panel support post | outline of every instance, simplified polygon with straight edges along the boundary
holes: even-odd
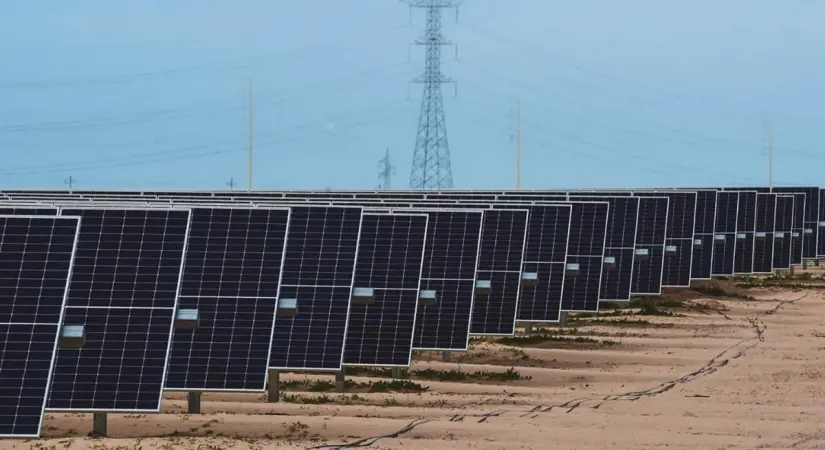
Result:
[[[533,331],[533,326],[532,322],[529,322],[525,324],[524,329],[524,335],[527,336],[531,335]]]
[[[566,327],[568,322],[568,312],[566,311],[561,311],[560,314],[559,323],[559,327]]]
[[[201,414],[201,393],[196,391],[187,392],[188,408],[188,414]]]
[[[814,264],[817,268],[820,264],[820,260],[818,259],[814,259]]]
[[[275,403],[279,401],[280,394],[279,389],[280,382],[279,377],[279,372],[273,369],[269,369],[268,372],[267,400],[267,402],[271,403]]]
[[[93,435],[103,437],[107,436],[107,413],[103,412],[94,412],[93,415]]]
[[[789,271],[790,276],[793,277],[795,274],[795,269],[794,265],[791,265]]]
[[[402,379],[402,368],[398,367],[394,367],[393,369],[392,367],[392,377],[393,379],[398,380]]]
[[[802,265],[803,270],[807,270],[808,266],[808,260],[804,259],[803,258]]]
[[[346,383],[345,370],[342,368],[341,370],[336,372],[335,380],[336,392],[342,393],[345,392]]]
[[[443,351],[442,354],[442,362],[450,362],[450,352],[448,351]]]

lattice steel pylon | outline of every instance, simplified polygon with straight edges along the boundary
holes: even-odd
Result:
[[[410,178],[410,189],[449,189],[453,188],[450,157],[441,84],[455,82],[441,73],[441,46],[453,44],[445,40],[442,31],[442,9],[458,7],[464,0],[400,0],[411,7],[426,9],[426,28],[424,36],[413,43],[425,47],[425,66],[424,73],[413,81],[424,85],[417,133]]]

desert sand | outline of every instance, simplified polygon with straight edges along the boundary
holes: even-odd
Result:
[[[772,287],[735,289],[732,282],[717,282],[727,293],[699,289],[666,291],[652,310],[625,309],[589,317],[572,315],[567,327],[540,330],[529,339],[477,339],[467,354],[454,354],[451,363],[441,362],[438,354],[417,354],[409,382],[375,383],[392,379],[350,374],[349,393],[334,393],[331,375],[283,374],[282,402],[266,403],[264,394],[204,394],[201,415],[185,415],[186,395],[169,392],[158,415],[110,415],[108,438],[90,438],[91,415],[47,413],[41,440],[0,441],[0,448],[81,449],[308,449],[312,448],[437,449],[791,449],[825,448],[825,385],[822,353],[825,348],[825,281],[817,271],[810,280],[775,280]],[[441,370],[460,370],[467,379],[447,382]],[[478,371],[504,372],[512,367],[509,377],[473,374]]]

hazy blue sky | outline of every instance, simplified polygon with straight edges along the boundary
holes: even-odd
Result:
[[[397,170],[393,187],[407,188],[420,102],[420,87],[407,85],[422,70],[422,48],[408,46],[423,30],[424,18],[420,11],[413,14],[398,0],[303,0],[295,2],[254,0],[84,0],[9,2],[0,16],[0,187],[60,187],[71,174],[82,188],[223,188],[230,178],[246,183],[246,87],[248,78],[254,79],[256,111],[256,188],[374,188],[377,184],[377,162],[388,147]],[[580,0],[468,0],[461,9],[459,23],[447,12],[444,33],[458,44],[458,61],[450,48],[445,51],[444,73],[458,80],[458,97],[444,87],[455,188],[506,188],[514,186],[514,104],[522,101],[523,187],[531,188],[767,184],[766,118],[773,117],[776,183],[823,185],[825,102],[825,2],[818,0]]]

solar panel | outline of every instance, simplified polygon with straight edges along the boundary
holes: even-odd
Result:
[[[475,295],[476,276],[483,218],[481,211],[469,210],[450,210],[428,211],[421,210],[428,214],[429,218],[421,284],[422,299],[417,310],[413,343],[413,349],[422,350],[466,350],[468,346],[471,317]],[[428,297],[431,293],[435,298]]]
[[[819,189],[819,202],[818,219],[816,228],[817,232],[817,257],[825,257],[825,193],[825,189]]]
[[[271,370],[341,370],[345,338],[354,278],[362,215],[361,207],[328,206],[293,206],[287,235],[281,281],[277,302],[269,364]]]
[[[265,387],[275,311],[290,210],[286,208],[277,209],[255,208],[193,208],[178,310],[197,311],[197,324],[175,329],[165,389],[172,390],[217,391],[262,391]]]
[[[0,220],[0,437],[38,437],[50,385],[52,367],[57,345],[62,311],[64,306],[76,243],[79,221],[78,217],[53,217],[18,215],[1,215]]]
[[[75,411],[159,411],[169,352],[188,232],[190,210],[106,209],[61,209],[61,216],[81,216],[80,230],[63,322],[64,326],[84,327],[85,343],[79,347],[62,347],[58,349],[48,406],[48,410]]]
[[[493,204],[493,208],[526,208],[529,212],[523,257],[522,276],[529,278],[535,275],[535,283],[525,280],[519,293],[516,316],[517,320],[527,322],[559,322],[564,287],[565,267],[567,262],[568,238],[571,228],[572,204],[545,205],[506,203]]]
[[[692,266],[696,215],[698,196],[696,192],[673,192],[665,194],[670,200],[668,207],[667,230],[665,244],[665,256],[663,267],[662,287],[689,287],[692,273]]]
[[[794,201],[794,208],[793,227],[791,233],[791,265],[801,265],[804,254],[804,229],[805,205],[806,197],[804,193],[793,193]]]
[[[482,335],[513,335],[515,331],[515,323],[522,276],[523,260],[529,216],[527,210],[515,210],[498,209],[484,211],[476,277],[477,285],[489,282],[489,286],[477,286],[471,317],[470,333]]]
[[[733,275],[734,271],[735,252],[736,246],[735,242],[737,225],[739,195],[737,192],[725,191],[720,191],[717,195],[717,209],[713,240],[714,244],[711,276],[722,276]]]
[[[756,209],[757,193],[749,191],[740,191],[738,201],[735,241],[733,274],[749,274],[753,273],[754,241],[754,235],[756,224]]]
[[[601,290],[599,298],[600,301],[626,301],[630,299],[630,295],[633,271],[633,263],[636,238],[640,198],[628,196],[592,196],[575,194],[571,192],[570,200],[606,201],[609,205],[609,213],[607,223],[608,228],[602,274]]]
[[[666,238],[668,214],[670,199],[666,197],[647,197],[639,196],[640,199],[636,243],[634,252],[633,271],[631,286],[631,295],[657,295],[661,294],[664,260],[666,256],[666,250],[665,242]]]
[[[714,235],[717,209],[716,205],[717,199],[717,190],[698,190],[693,243],[691,277],[692,280],[702,280],[711,279],[714,244]]]
[[[609,204],[605,202],[572,202],[571,226],[568,244],[567,261],[565,270],[562,311],[579,312],[598,312],[598,304],[600,293],[605,246],[607,235],[607,220],[609,213]]]
[[[753,273],[762,274],[769,274],[773,272],[774,249],[774,241],[776,220],[777,200],[777,194],[758,193],[756,200],[756,219],[753,252]]]
[[[344,357],[344,365],[388,366],[410,366],[413,336],[427,232],[428,218],[427,214],[381,214],[365,212],[363,215],[356,267],[353,298],[351,302]]]
[[[790,269],[791,265],[793,241],[791,238],[792,231],[794,227],[794,220],[795,212],[794,210],[795,200],[793,195],[777,195],[776,204],[776,215],[773,252],[773,269]]]
[[[54,207],[24,206],[0,205],[0,215],[21,215],[44,216],[56,216],[58,213],[58,209]]]
[[[815,259],[818,253],[818,231],[817,233],[820,211],[819,207],[820,201],[820,189],[817,187],[773,187],[770,192],[785,194],[794,193],[800,193],[804,194],[804,210],[800,213],[796,213],[801,217],[802,223],[797,227],[802,229],[802,237],[803,257],[806,259]]]

